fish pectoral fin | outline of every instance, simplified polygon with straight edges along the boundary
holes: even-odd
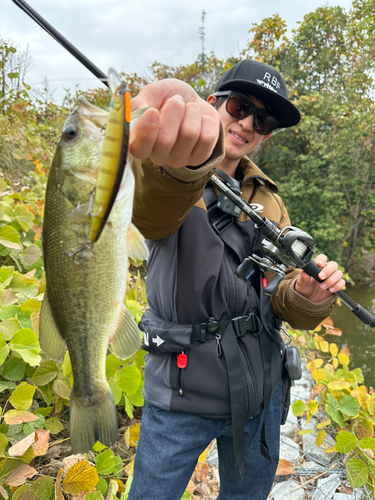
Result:
[[[46,290],[43,300],[41,308],[39,324],[39,340],[41,348],[51,359],[62,362],[66,351],[66,345],[65,341],[60,334],[54,319],[48,298],[47,292]]]
[[[128,256],[139,259],[143,260],[147,259],[148,255],[148,249],[145,243],[145,239],[138,229],[131,223],[128,228],[126,241],[127,247],[127,252]]]
[[[120,359],[127,359],[134,355],[140,347],[140,332],[136,323],[130,311],[124,306],[123,313],[116,333],[110,341],[113,353]]]

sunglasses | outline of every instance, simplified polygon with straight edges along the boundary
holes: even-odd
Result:
[[[277,128],[279,121],[269,112],[255,106],[252,101],[243,96],[232,91],[224,91],[220,92],[214,92],[215,97],[229,96],[226,103],[226,110],[230,115],[238,120],[242,120],[250,115],[254,114],[253,127],[256,132],[262,135],[267,135]]]

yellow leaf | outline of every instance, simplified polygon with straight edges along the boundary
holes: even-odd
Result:
[[[307,369],[309,369],[311,371],[320,368],[323,364],[323,360],[321,359],[317,359],[310,361],[307,365]]]
[[[319,447],[321,447],[324,441],[325,435],[326,437],[326,432],[324,431],[319,431],[316,441],[316,445]]]
[[[64,479],[63,483],[63,487],[65,492],[73,495],[78,495],[79,493],[93,490],[99,481],[99,477],[96,468],[90,465],[86,460],[82,460],[77,463],[70,468],[67,472]]]
[[[315,334],[314,339],[315,341],[319,342],[324,341],[324,338],[321,336],[317,334]]]
[[[205,460],[208,452],[208,448],[207,447],[199,457],[198,460],[199,463],[203,463]]]
[[[318,405],[316,401],[314,400],[312,401],[310,401],[307,406],[308,406],[309,410],[313,416],[314,415],[315,415],[318,408]]]
[[[341,353],[338,354],[338,359],[341,365],[346,366],[348,366],[349,362],[349,360],[348,356],[345,355],[347,354]]]
[[[317,424],[316,428],[318,429],[322,429],[327,426],[331,423],[331,420],[329,419],[323,421],[318,424]]]
[[[329,352],[329,345],[327,341],[322,341],[318,344],[320,345],[320,350],[325,353]]]
[[[329,346],[329,350],[332,356],[336,356],[338,353],[338,347],[335,343],[331,343]]]
[[[332,382],[329,382],[328,385],[329,390],[334,391],[340,391],[346,389],[350,389],[350,383],[345,381],[336,381]]]
[[[131,426],[129,429],[129,442],[130,446],[136,447],[138,443],[139,439],[140,427],[140,423],[136,423],[136,424]]]
[[[332,362],[334,369],[337,369],[339,364],[338,360],[335,356],[335,358],[333,358]]]

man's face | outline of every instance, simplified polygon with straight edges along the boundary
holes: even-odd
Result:
[[[242,120],[239,120],[231,116],[226,110],[226,100],[217,110],[224,126],[225,136],[225,155],[228,160],[238,160],[242,157],[254,151],[263,140],[267,137],[256,132],[253,128],[253,122],[254,116],[251,115]],[[266,109],[266,106],[254,96],[243,94],[259,108]],[[208,100],[211,104],[214,104],[216,98],[210,99],[214,96],[210,96]]]

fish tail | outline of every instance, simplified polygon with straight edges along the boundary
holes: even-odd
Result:
[[[86,396],[79,396],[73,392],[70,402],[70,423],[71,445],[74,454],[88,452],[98,440],[105,446],[110,447],[114,445],[118,436],[118,423],[116,407],[115,407],[112,393],[109,386],[97,391],[90,397]]]

